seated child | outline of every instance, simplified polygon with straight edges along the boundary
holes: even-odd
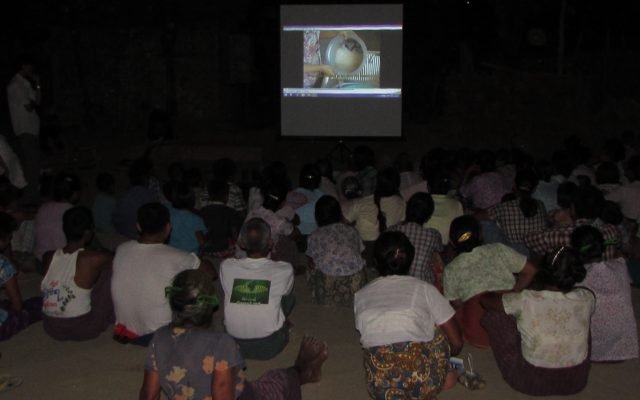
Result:
[[[294,365],[287,369],[270,370],[254,381],[245,381],[244,374],[245,363],[231,336],[208,329],[212,320],[212,315],[218,302],[213,283],[198,271],[183,271],[176,276],[171,286],[165,289],[172,311],[172,323],[156,331],[150,346],[139,399],[158,400],[161,390],[168,397],[214,399],[218,400],[282,399],[301,400],[300,386],[309,382],[319,382],[322,364],[328,357],[327,345],[311,337],[304,337]]]
[[[96,181],[98,192],[94,201],[92,210],[95,223],[95,230],[98,232],[112,234],[116,232],[115,228],[112,221],[113,216],[116,206],[116,200],[114,196],[115,188],[115,180],[112,174],[106,173],[102,173],[97,176]]]
[[[242,225],[243,220],[241,214],[234,209],[226,205],[229,193],[229,186],[226,182],[213,179],[208,186],[208,195],[211,203],[200,210],[200,214],[205,224],[207,233],[205,239],[205,244],[203,248],[204,254],[211,255],[215,257],[227,258],[233,254],[239,231]]]
[[[174,247],[184,251],[199,254],[201,245],[205,243],[205,236],[207,229],[202,218],[193,212],[193,208],[195,203],[195,195],[192,188],[186,183],[179,183],[172,186],[171,201],[173,206],[170,210],[171,224],[171,234],[169,244]]]

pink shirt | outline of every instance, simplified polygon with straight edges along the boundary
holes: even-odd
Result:
[[[44,253],[50,251],[59,249],[66,245],[66,238],[63,231],[63,216],[66,211],[74,206],[67,202],[52,202],[43,203],[38,210],[35,219],[35,243],[34,254],[41,261]]]

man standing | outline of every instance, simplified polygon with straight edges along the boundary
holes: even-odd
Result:
[[[40,154],[39,134],[40,130],[40,120],[36,108],[41,102],[41,90],[39,77],[34,72],[34,63],[24,56],[19,63],[18,71],[7,86],[7,97],[14,134],[19,138],[20,142],[22,161],[25,175],[28,185],[25,190],[24,201],[34,203],[39,200]]]

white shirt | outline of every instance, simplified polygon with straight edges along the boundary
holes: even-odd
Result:
[[[625,217],[636,221],[640,219],[640,181],[636,180],[626,185],[624,185],[604,196],[606,199],[619,204],[622,213]]]
[[[0,135],[0,157],[4,162],[7,168],[7,176],[12,185],[20,189],[24,188],[27,184],[20,161],[18,157],[10,145],[9,145],[4,136]],[[0,167],[0,174],[6,173]]]
[[[36,93],[29,81],[19,74],[16,74],[7,86],[7,97],[12,125],[16,135],[26,134],[39,135],[40,127],[40,120],[36,110],[28,111],[24,106],[36,101]]]
[[[281,306],[282,297],[292,292],[294,278],[294,272],[290,263],[264,258],[245,258],[243,259],[227,259],[221,264],[219,277],[224,291],[225,317],[225,326],[228,333],[235,338],[244,339],[255,339],[267,337],[282,327],[286,319]]]
[[[53,256],[47,273],[43,279],[41,285],[41,289],[43,293],[43,306],[42,310],[45,315],[58,318],[70,318],[80,316],[91,312],[91,289],[80,288],[75,281],[78,254],[84,249],[80,249],[72,253],[66,253],[61,249],[57,249]]]
[[[434,336],[434,325],[442,325],[453,317],[455,312],[449,303],[438,291],[434,286],[422,280],[409,276],[394,276],[377,278],[355,294],[354,305],[356,328],[361,334],[360,340],[363,347],[367,348],[401,342],[430,342]]]
[[[113,263],[113,273],[111,283],[111,290],[114,307],[116,322],[125,326],[128,330],[141,336],[153,332],[171,321],[172,314],[168,301],[165,297],[165,288],[170,286],[175,276],[184,270],[197,269],[200,265],[200,261],[195,254],[182,251],[164,244],[143,244],[136,241],[130,241],[118,246]]]

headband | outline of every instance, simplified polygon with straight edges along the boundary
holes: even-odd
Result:
[[[209,295],[199,294],[195,299],[195,304],[201,305],[205,305],[218,306],[219,302],[218,298],[214,295]],[[175,294],[184,292],[184,288],[172,286],[167,286],[169,287],[165,287],[165,298],[172,298]]]

